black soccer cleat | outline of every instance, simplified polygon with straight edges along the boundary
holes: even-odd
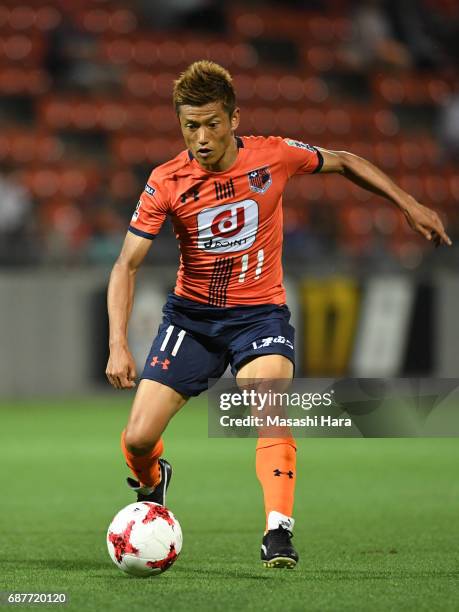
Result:
[[[291,543],[292,533],[288,530],[280,527],[268,531],[263,538],[261,549],[261,559],[265,567],[270,568],[282,568],[293,569],[296,565],[299,559],[298,553],[296,552]]]
[[[145,487],[142,487],[138,481],[130,477],[127,478],[128,486],[132,489],[137,492],[137,501],[141,502],[145,501],[152,502],[165,506],[166,498],[166,493],[172,477],[172,467],[168,461],[161,458],[159,461],[161,476],[161,482],[150,492],[146,492]]]

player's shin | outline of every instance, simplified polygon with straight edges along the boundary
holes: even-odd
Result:
[[[159,483],[161,479],[161,473],[159,461],[164,449],[162,438],[158,440],[151,450],[144,454],[140,455],[132,453],[126,446],[125,437],[125,430],[122,431],[121,438],[121,448],[126,460],[126,463],[138,481],[147,487],[156,487]]]
[[[266,531],[283,527],[292,532],[293,526],[293,511],[296,475],[296,446],[294,438],[264,438],[260,437],[257,444],[256,457],[256,473],[263,490],[266,519]]]

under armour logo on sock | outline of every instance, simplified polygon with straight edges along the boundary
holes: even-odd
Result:
[[[279,476],[284,475],[288,476],[289,479],[293,479],[294,474],[290,469],[288,472],[284,472],[276,468],[273,472],[274,476],[281,477]]]

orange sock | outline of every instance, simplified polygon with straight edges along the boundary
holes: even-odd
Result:
[[[144,485],[151,487],[156,486],[161,480],[159,463],[158,460],[162,455],[164,448],[162,438],[160,438],[151,451],[145,455],[134,455],[126,448],[125,441],[125,431],[123,430],[121,437],[121,449],[126,459],[126,463],[136,478]]]
[[[256,473],[263,489],[266,518],[267,523],[270,511],[275,511],[292,518],[296,477],[296,444],[294,438],[258,438],[256,454]]]

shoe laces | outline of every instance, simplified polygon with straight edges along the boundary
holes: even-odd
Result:
[[[279,528],[270,531],[270,538],[273,544],[277,546],[278,545],[290,545],[290,541],[293,536],[292,532],[282,527],[277,527]]]

